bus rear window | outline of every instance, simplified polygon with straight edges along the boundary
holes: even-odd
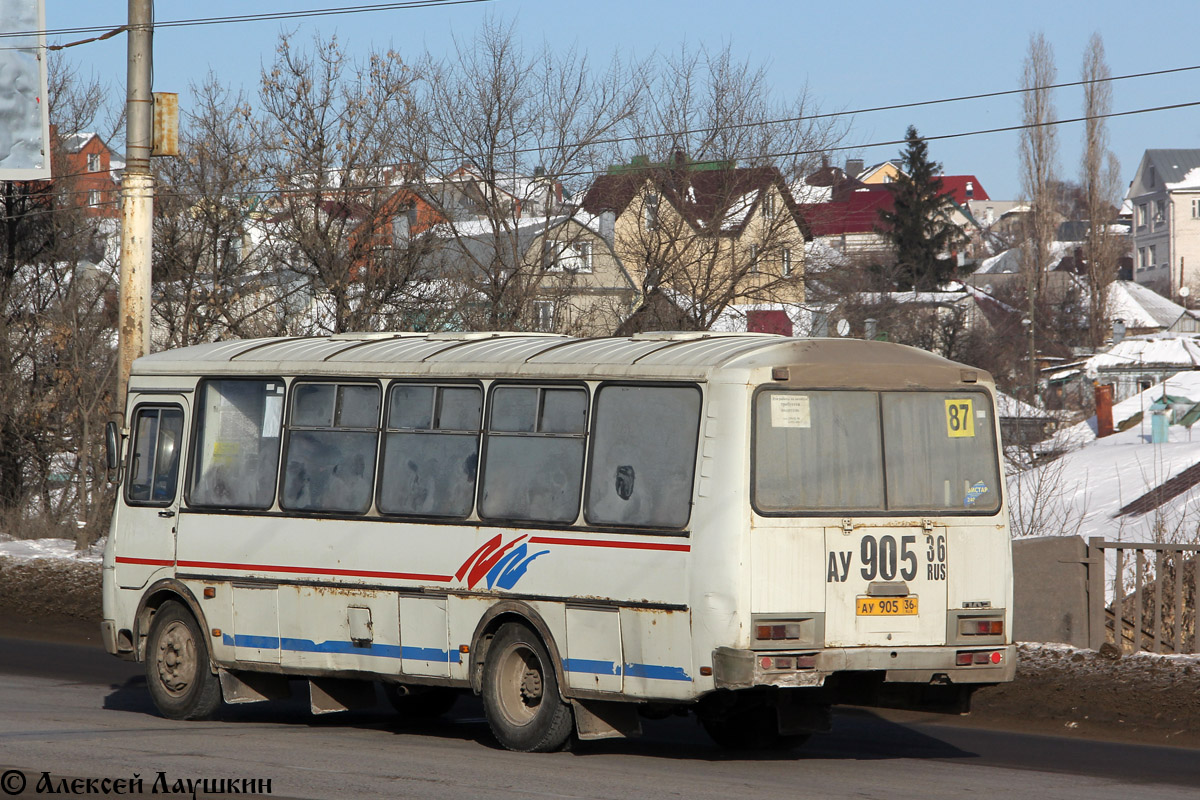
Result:
[[[974,392],[763,391],[756,398],[753,490],[755,507],[764,514],[917,512],[940,513],[992,513],[1000,507],[1000,483],[991,404],[986,394]]]

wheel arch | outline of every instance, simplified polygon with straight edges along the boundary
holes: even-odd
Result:
[[[207,635],[208,628],[202,608],[189,588],[175,578],[165,578],[154,583],[145,591],[139,603],[135,618],[135,650],[138,661],[145,661],[145,641],[148,635],[152,618],[159,608],[168,601],[179,601],[193,616],[203,635]]]
[[[536,609],[523,601],[507,600],[493,604],[481,618],[472,637],[469,666],[469,675],[472,691],[478,695],[482,690],[482,667],[486,660],[487,651],[494,634],[505,624],[511,622],[522,624],[531,629],[539,638],[550,656],[560,690],[566,697],[566,686],[561,655],[548,625]]]

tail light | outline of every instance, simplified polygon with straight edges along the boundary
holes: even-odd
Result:
[[[1004,632],[1004,619],[990,619],[968,618],[959,620],[959,634],[965,636],[1002,636]]]
[[[998,650],[990,651],[985,650],[981,651],[956,651],[955,666],[996,665],[1002,664],[1003,659],[1003,652]]]
[[[798,623],[766,624],[760,624],[756,626],[756,639],[763,641],[790,640],[799,639],[801,634],[801,625]]]

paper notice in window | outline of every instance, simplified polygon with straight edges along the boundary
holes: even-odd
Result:
[[[262,438],[277,438],[280,434],[283,396],[279,395],[266,395],[265,399]]]
[[[809,395],[790,393],[776,393],[771,395],[771,426],[777,428],[811,428]]]

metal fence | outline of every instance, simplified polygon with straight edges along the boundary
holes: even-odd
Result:
[[[1200,545],[1162,544],[1114,542],[1095,537],[1088,540],[1088,588],[1090,647],[1098,650],[1106,641],[1117,645],[1122,652],[1200,653],[1200,637],[1197,626],[1197,600],[1200,596]],[[1113,570],[1109,570],[1108,553],[1112,550]]]

